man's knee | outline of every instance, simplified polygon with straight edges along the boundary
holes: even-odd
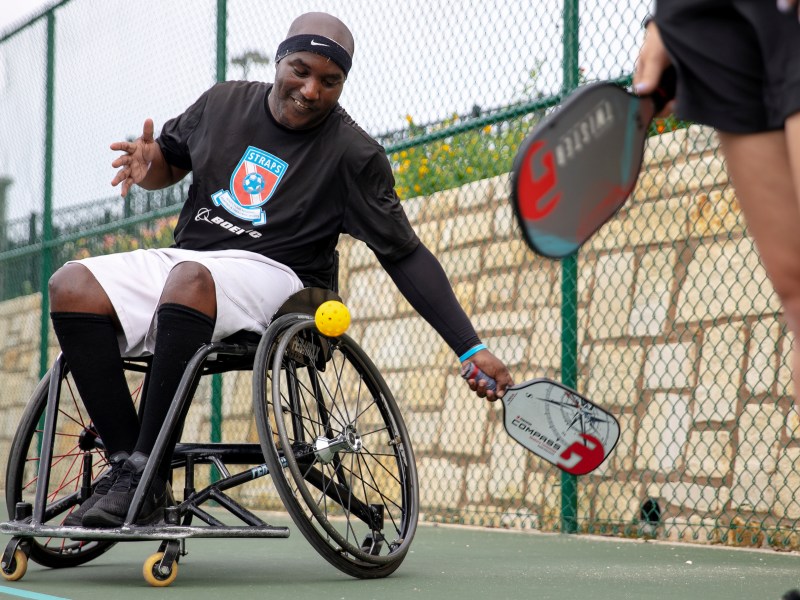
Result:
[[[191,307],[212,317],[216,317],[216,293],[214,280],[209,270],[199,263],[188,261],[177,264],[171,271],[166,282],[160,303],[174,303]]]
[[[190,261],[185,261],[174,266],[168,276],[165,288],[173,288],[190,290],[193,295],[203,295],[214,292],[215,287],[213,279],[210,272],[206,267],[199,263]]]
[[[111,303],[102,287],[91,272],[85,266],[75,263],[71,263],[63,266],[52,275],[48,283],[51,309],[54,312],[83,312],[110,315],[114,312]]]

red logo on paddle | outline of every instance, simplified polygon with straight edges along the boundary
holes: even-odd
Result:
[[[602,463],[605,457],[604,449],[601,442],[595,437],[581,432],[580,436],[584,439],[586,443],[574,442],[561,453],[557,466],[568,473],[575,475],[583,475],[589,473]]]
[[[534,160],[545,145],[545,141],[541,140],[533,144],[529,150],[523,162],[518,181],[518,197],[520,201],[520,211],[524,219],[531,221],[536,221],[543,218],[552,211],[561,199],[561,193],[552,193],[558,182],[555,166],[555,161],[552,151],[548,150],[542,153],[538,167],[544,167],[544,173],[537,178],[534,173]]]

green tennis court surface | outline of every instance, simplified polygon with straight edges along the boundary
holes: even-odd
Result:
[[[787,589],[800,586],[800,554],[752,551],[693,545],[645,542],[593,537],[526,533],[462,527],[421,525],[407,559],[393,576],[378,580],[354,580],[327,564],[293,527],[290,539],[234,540],[187,540],[188,555],[181,558],[177,580],[168,588],[150,588],[141,575],[143,561],[159,547],[155,542],[121,542],[96,560],[74,569],[45,569],[31,562],[24,578],[17,582],[0,581],[0,598],[111,600],[159,598],[204,600],[209,599],[272,598],[352,600],[437,599],[569,599],[726,600],[737,599],[778,600]],[[288,517],[268,515],[267,521],[290,525]]]

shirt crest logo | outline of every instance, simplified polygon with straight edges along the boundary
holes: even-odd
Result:
[[[245,152],[231,175],[229,190],[221,190],[215,193],[211,197],[215,205],[220,206],[233,215],[243,220],[251,221],[256,226],[266,224],[266,215],[260,207],[264,205],[275,192],[288,166],[286,162],[263,150],[250,146]]]

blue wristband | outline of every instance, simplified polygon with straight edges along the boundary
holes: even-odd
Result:
[[[459,362],[463,362],[481,350],[487,349],[484,343],[480,343],[467,351],[459,357]]]

